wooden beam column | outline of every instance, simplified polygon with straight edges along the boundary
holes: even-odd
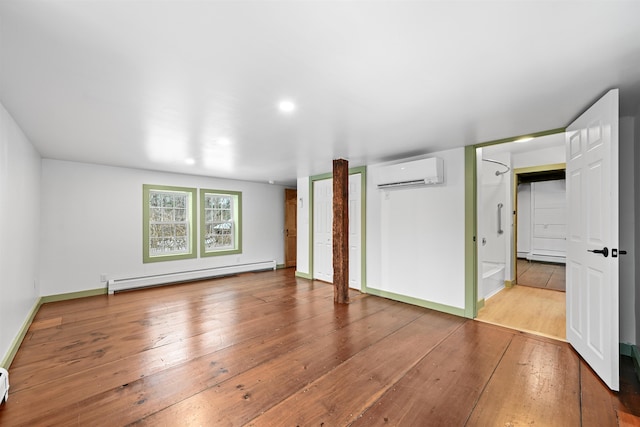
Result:
[[[334,302],[344,304],[349,302],[349,225],[348,208],[349,172],[348,161],[344,159],[333,160],[333,273],[334,295]]]

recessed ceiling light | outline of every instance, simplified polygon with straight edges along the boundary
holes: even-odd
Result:
[[[278,108],[280,112],[285,113],[291,113],[296,110],[296,106],[294,102],[290,100],[281,100],[278,104]]]
[[[186,160],[185,158],[185,163],[189,165],[191,165],[195,164],[195,159],[191,158],[187,158]]]

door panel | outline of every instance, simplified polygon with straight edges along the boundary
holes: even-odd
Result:
[[[567,156],[567,216],[568,220],[567,265],[567,339],[608,386],[614,390],[619,390],[619,321],[618,258],[611,257],[611,250],[618,247],[618,90],[611,90],[567,128],[566,148]],[[592,252],[606,247],[610,256]]]
[[[297,259],[297,190],[285,189],[285,263],[285,267],[295,267]]]
[[[314,197],[314,212],[313,225],[314,231],[313,278],[333,283],[333,249],[332,245],[333,231],[333,179],[327,179],[313,182]],[[362,198],[361,189],[361,173],[349,175],[349,199],[348,203],[349,215],[349,287],[360,290],[362,281],[361,272],[361,248],[362,244],[361,221]]]
[[[361,174],[349,175],[349,267],[349,287],[357,289],[361,288],[361,196]]]
[[[314,232],[313,255],[314,259],[313,270],[313,277],[317,279],[332,283],[333,279],[333,266],[332,251],[333,211],[332,207],[333,199],[333,179],[326,179],[328,180],[314,181],[314,213],[313,224]]]

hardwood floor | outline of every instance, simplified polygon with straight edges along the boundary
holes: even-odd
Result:
[[[511,288],[506,288],[485,301],[485,305],[478,311],[477,320],[516,329],[522,331],[562,340],[566,339],[566,293],[532,287],[517,285]]]
[[[528,261],[524,259],[517,259],[517,283],[520,285],[548,289],[565,292],[566,288],[565,278],[566,274],[566,268],[564,264],[559,264]]]
[[[42,305],[10,369],[11,388],[8,402],[0,407],[0,426],[64,425],[68,426],[167,425],[341,426],[402,425],[473,426],[506,425],[616,426],[619,419],[635,421],[637,401],[609,391],[566,343],[524,333],[355,292],[349,305],[334,305],[331,285],[297,278],[288,269],[88,298]]]

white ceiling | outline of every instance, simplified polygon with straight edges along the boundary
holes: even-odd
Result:
[[[566,126],[609,88],[620,88],[622,115],[635,114],[640,101],[640,2],[525,1],[497,2],[473,1],[123,1],[1,0],[0,5],[0,99],[43,157],[258,181],[295,182],[295,177],[331,171],[331,160],[342,156],[357,166]],[[275,105],[284,97],[295,101],[299,109],[288,115],[280,114]]]

